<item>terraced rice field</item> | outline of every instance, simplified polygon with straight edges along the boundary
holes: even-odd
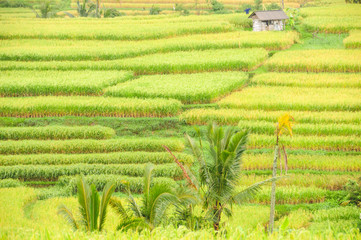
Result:
[[[65,203],[73,210],[78,208],[75,196],[78,175],[82,175],[100,191],[109,182],[114,182],[117,196],[122,197],[128,186],[137,200],[142,193],[144,169],[148,163],[154,164],[154,181],[174,187],[184,182],[182,171],[164,147],[168,147],[179,161],[186,167],[197,169],[197,162],[186,146],[183,136],[185,132],[194,137],[211,122],[249,130],[247,149],[243,157],[241,189],[270,177],[272,173],[275,141],[276,122],[282,114],[288,113],[294,117],[293,136],[283,134],[280,141],[287,153],[287,170],[284,158],[277,160],[278,174],[288,175],[277,182],[276,203],[276,233],[269,239],[357,239],[361,237],[356,228],[360,210],[355,206],[340,206],[340,198],[347,196],[344,187],[348,180],[357,181],[361,167],[361,51],[359,47],[359,5],[346,4],[330,12],[330,6],[301,8],[301,23],[308,35],[288,28],[281,32],[252,32],[246,14],[186,16],[169,15],[149,16],[129,16],[111,19],[76,18],[40,19],[31,18],[26,13],[0,9],[0,196],[0,239],[114,239],[158,239],[162,238],[221,239],[207,228],[195,231],[166,226],[147,233],[113,231],[120,220],[111,208],[105,226],[107,233],[84,234],[79,231],[73,233],[56,211],[60,203]],[[263,230],[268,227],[271,187],[268,183],[252,198],[239,205],[235,205],[233,218],[224,217],[221,223],[226,230],[228,239],[268,239]],[[125,1],[104,1],[106,6],[120,5],[121,10],[154,4],[147,0],[141,2]],[[347,33],[336,44],[326,42],[333,37],[329,33]],[[307,37],[317,30],[328,33],[318,38]],[[173,2],[162,0],[157,5],[172,8]],[[239,5],[235,0],[223,0],[227,7]],[[301,1],[286,1],[286,5],[301,5]],[[207,8],[210,4],[199,1],[199,8]],[[285,232],[279,227],[289,221]],[[186,7],[195,3],[183,1]]]

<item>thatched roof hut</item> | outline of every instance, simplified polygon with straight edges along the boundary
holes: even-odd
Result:
[[[253,31],[271,31],[275,30],[276,31],[280,31],[284,29],[285,23],[284,23],[286,19],[290,19],[289,18],[285,13],[283,10],[273,10],[269,11],[255,11],[248,17],[253,19]]]

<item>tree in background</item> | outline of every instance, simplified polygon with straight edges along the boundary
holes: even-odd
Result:
[[[154,5],[150,8],[149,13],[151,15],[159,15],[162,10],[157,6]]]
[[[58,11],[57,7],[53,6],[49,0],[45,0],[39,7],[30,6],[30,9],[35,13],[37,18],[48,18],[55,17],[56,15],[57,9]],[[35,10],[37,9],[39,12],[39,13]]]
[[[199,170],[197,175],[193,173],[190,169],[185,167],[172,155],[176,160],[177,164],[181,167],[184,176],[187,180],[189,189],[195,192],[200,197],[202,206],[206,213],[206,218],[211,221],[215,231],[219,231],[221,219],[223,213],[228,216],[232,216],[232,205],[241,203],[253,197],[258,191],[263,184],[271,181],[275,181],[278,178],[272,178],[255,184],[241,190],[239,188],[242,173],[241,168],[243,154],[246,149],[246,145],[248,136],[248,130],[239,131],[236,127],[229,127],[225,129],[213,123],[208,126],[205,136],[198,130],[198,140],[191,138],[187,133],[185,137],[187,145],[197,161]],[[202,137],[207,138],[207,143],[203,145]]]
[[[285,170],[287,175],[287,156],[284,145],[282,143],[281,148],[281,150],[279,147],[280,137],[284,132],[288,132],[292,137],[292,125],[293,117],[289,114],[283,114],[278,120],[276,130],[276,142],[274,155],[273,166],[272,177],[275,178],[277,174],[277,159],[280,159],[280,165],[282,168],[281,155],[282,154],[283,154],[285,163]],[[271,197],[271,206],[270,215],[269,230],[272,234],[274,227],[275,209],[276,195],[276,181],[272,182]]]

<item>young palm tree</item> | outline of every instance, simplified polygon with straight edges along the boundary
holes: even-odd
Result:
[[[192,195],[184,194],[179,195],[167,184],[160,183],[152,184],[152,173],[154,166],[150,164],[145,167],[144,180],[143,194],[141,198],[142,203],[141,207],[134,199],[129,190],[128,191],[128,197],[127,201],[130,207],[130,212],[125,208],[119,199],[111,197],[110,204],[117,212],[120,216],[120,223],[117,228],[117,230],[140,229],[147,229],[152,230],[162,222],[168,208],[173,205],[176,205],[183,201],[190,201],[194,198]]]
[[[277,159],[281,157],[281,152],[279,148],[279,143],[280,137],[284,131],[288,132],[292,137],[292,125],[293,117],[289,114],[287,113],[279,117],[276,128],[276,141],[273,165],[272,177],[276,177],[277,171]],[[273,232],[274,224],[275,213],[276,195],[276,183],[274,182],[272,183],[271,194],[270,216],[269,228],[269,232],[272,233]],[[285,160],[285,165],[286,175],[287,173],[287,157],[286,152],[284,146],[283,147],[283,152]],[[281,162],[281,158],[280,160],[280,164]]]
[[[206,137],[209,147],[204,146],[200,136],[198,141],[185,134],[187,144],[195,157],[198,161],[199,165],[199,181],[195,176],[188,168],[187,171],[189,186],[196,188],[202,198],[203,205],[211,218],[214,230],[219,231],[222,212],[231,217],[232,213],[231,208],[232,204],[238,204],[252,197],[260,188],[263,183],[277,180],[273,178],[255,184],[243,190],[237,190],[241,179],[241,158],[246,148],[248,131],[239,131],[234,127],[229,127],[225,129],[214,124],[210,124],[207,130]]]
[[[103,190],[102,198],[100,200],[99,194],[96,189],[95,185],[89,186],[86,182],[83,176],[79,178],[77,185],[77,192],[79,205],[79,210],[81,214],[81,219],[80,223],[77,222],[74,216],[70,210],[64,205],[60,205],[58,209],[58,214],[62,215],[66,220],[70,224],[74,231],[80,229],[82,226],[86,231],[91,232],[96,230],[101,231],[103,230],[107,212],[107,208],[110,198],[114,191],[115,185],[110,183],[105,186]]]

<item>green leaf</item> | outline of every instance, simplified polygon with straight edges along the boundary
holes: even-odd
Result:
[[[99,231],[103,231],[102,230],[104,226],[107,212],[107,207],[111,197],[114,192],[115,188],[115,184],[111,183],[109,183],[104,187],[103,192],[100,208],[99,223]]]
[[[79,227],[72,213],[66,206],[62,204],[62,205],[59,206],[58,210],[58,214],[63,216],[66,221],[71,227],[74,231],[78,230],[79,228]]]

